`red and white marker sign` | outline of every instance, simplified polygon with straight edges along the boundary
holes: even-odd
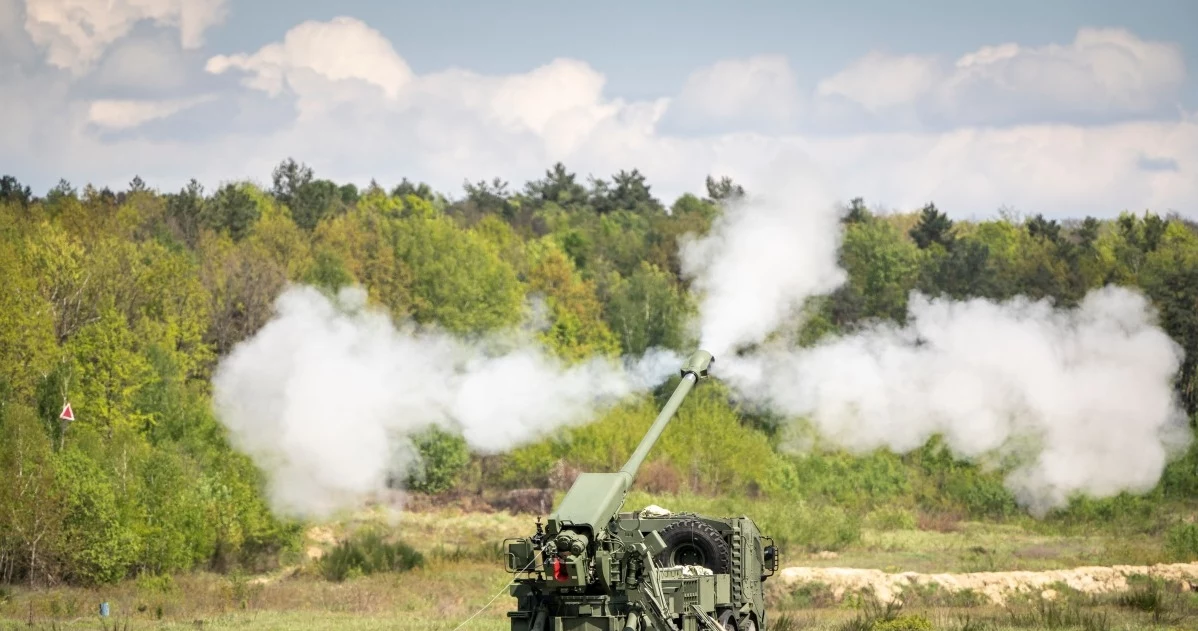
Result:
[[[61,413],[59,418],[65,420],[71,421],[75,420],[69,401],[65,405]]]

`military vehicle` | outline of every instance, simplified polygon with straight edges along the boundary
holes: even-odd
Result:
[[[686,513],[671,513],[655,506],[632,512],[620,512],[638,469],[696,381],[707,378],[713,358],[709,352],[699,350],[681,368],[681,381],[625,465],[615,473],[581,473],[543,525],[538,516],[534,536],[504,540],[506,570],[516,575],[508,591],[517,601],[517,610],[508,612],[512,631],[756,631],[767,629],[762,583],[779,568],[778,549],[747,516],[726,518]]]

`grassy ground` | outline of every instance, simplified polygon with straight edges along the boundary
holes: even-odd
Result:
[[[502,537],[532,534],[532,518],[501,513],[483,514],[446,511],[404,514],[392,528],[426,557],[424,566],[404,573],[372,575],[335,583],[320,578],[315,561],[305,561],[265,576],[220,575],[201,573],[165,579],[141,579],[97,589],[63,588],[32,590],[13,587],[0,594],[0,629],[95,629],[103,625],[96,614],[99,602],[110,602],[109,629],[235,629],[248,631],[326,629],[452,630],[490,601],[491,605],[462,629],[493,630],[507,629],[505,614],[513,605],[504,588],[510,576],[502,570],[497,544]],[[770,590],[771,629],[842,629],[846,631],[929,628],[974,631],[985,629],[1198,629],[1198,598],[1171,585],[1144,585],[1127,594],[1095,596],[1068,593],[1056,602],[1016,602],[1003,607],[965,603],[934,595],[910,599],[905,609],[893,610],[867,600],[833,602],[816,589]],[[941,530],[865,529],[858,540],[834,554],[792,549],[786,552],[783,565],[861,567],[894,571],[953,572],[1056,569],[1087,565],[1152,563],[1161,557],[1161,542],[1146,536],[1047,536],[1019,527],[967,523],[937,525]],[[326,551],[336,539],[358,526],[383,520],[377,513],[335,526],[310,530],[307,552]]]
[[[1159,539],[1144,535],[1126,535],[1054,536],[1031,533],[1015,525],[995,525],[970,522],[955,524],[950,532],[911,530],[880,531],[864,529],[860,541],[835,555],[807,554],[783,560],[789,565],[872,568],[890,572],[971,572],[1016,570],[1039,571],[1093,565],[1148,565],[1165,561],[1165,556]]]

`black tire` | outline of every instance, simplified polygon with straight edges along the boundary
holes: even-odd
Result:
[[[674,523],[658,532],[667,546],[654,560],[659,566],[666,567],[678,565],[697,565],[705,567],[715,573],[729,573],[729,562],[730,552],[728,544],[717,530],[700,521],[693,519],[687,519]]]

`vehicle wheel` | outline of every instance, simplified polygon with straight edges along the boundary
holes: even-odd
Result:
[[[654,560],[660,566],[692,565],[705,567],[716,573],[728,573],[730,551],[727,543],[717,530],[700,521],[693,519],[686,519],[670,525],[658,532],[667,546]]]
[[[756,621],[750,616],[743,621],[743,628],[739,631],[757,631]]]
[[[732,611],[728,610],[719,616],[718,621],[722,628],[726,631],[739,631]]]

